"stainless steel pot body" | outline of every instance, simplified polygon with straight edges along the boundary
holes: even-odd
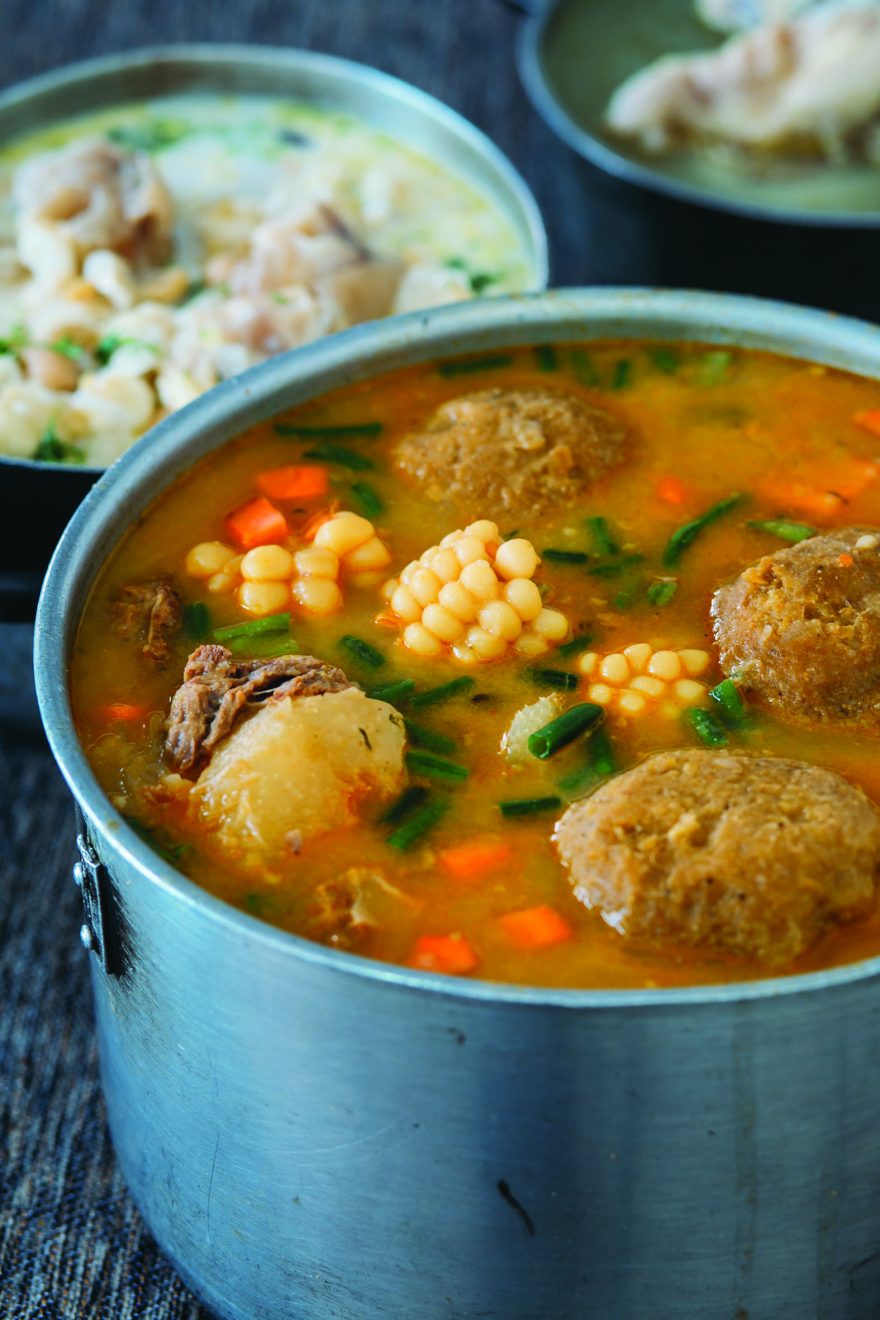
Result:
[[[367,962],[277,932],[203,893],[153,854],[118,817],[98,786],[75,738],[66,691],[66,671],[80,610],[99,565],[135,516],[184,468],[250,423],[327,389],[401,364],[500,345],[612,336],[690,338],[771,348],[880,376],[880,330],[815,312],[723,297],[614,290],[560,293],[442,310],[356,330],[254,370],[169,419],[100,480],[65,534],[48,575],[37,620],[37,692],[52,748],[85,817],[79,878],[84,888],[105,1093],[116,1148],[131,1189],[162,1246],[202,1297],[224,1318],[502,1317],[507,1320],[874,1320],[880,1312],[880,1022],[880,960],[809,976],[735,986],[660,992],[567,992],[463,982]]]

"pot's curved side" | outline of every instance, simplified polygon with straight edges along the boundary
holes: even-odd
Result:
[[[218,1315],[243,1320],[405,1317],[435,1320],[493,1315],[509,1320],[735,1320],[783,1320],[811,1316],[873,1320],[880,1312],[880,1136],[872,1100],[880,1091],[880,998],[863,985],[763,1000],[584,1012],[402,993],[387,982],[343,978],[321,964],[299,962],[229,929],[209,933],[198,914],[110,857],[135,957],[122,980],[94,972],[104,1085],[114,1142],[129,1185],[161,1245]]]

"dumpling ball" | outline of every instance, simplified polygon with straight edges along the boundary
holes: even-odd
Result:
[[[599,788],[592,796],[569,807],[557,825],[555,841],[577,898],[623,935],[650,943],[717,949],[780,968],[805,951],[830,927],[866,916],[873,909],[880,856],[880,814],[864,793],[833,772],[801,761],[696,750],[657,753]]]
[[[775,713],[793,723],[809,727],[877,728],[880,724],[880,528],[858,526],[825,533],[765,557],[743,571],[735,581],[715,592],[711,610],[722,669]]]

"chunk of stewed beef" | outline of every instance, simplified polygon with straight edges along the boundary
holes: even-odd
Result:
[[[137,637],[141,642],[144,657],[160,667],[166,664],[170,656],[172,643],[180,629],[183,615],[182,600],[175,587],[171,576],[166,574],[154,579],[126,586],[120,589],[111,605],[114,628],[121,637]]]

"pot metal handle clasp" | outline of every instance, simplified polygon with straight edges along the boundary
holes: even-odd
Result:
[[[119,937],[119,924],[116,918],[116,902],[108,871],[98,856],[90,837],[87,824],[82,812],[76,803],[77,845],[80,858],[73,866],[73,878],[81,892],[86,919],[80,929],[80,939],[85,949],[95,954],[105,974],[117,976],[122,972],[121,943]]]

